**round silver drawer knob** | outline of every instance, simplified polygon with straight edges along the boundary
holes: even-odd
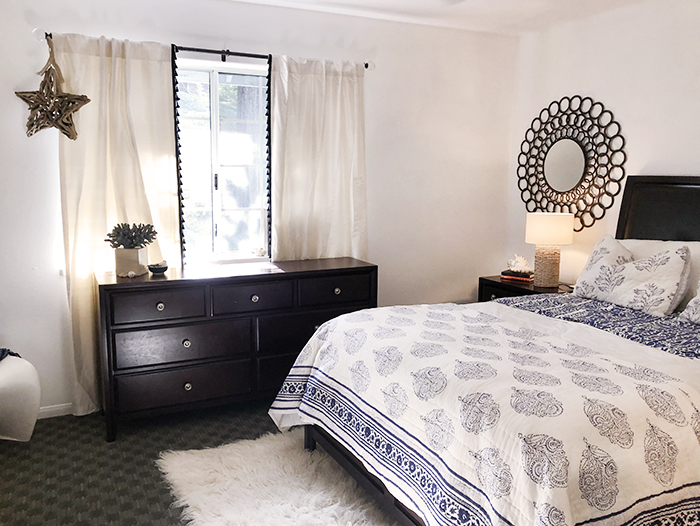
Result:
[[[184,390],[189,391],[191,391],[193,387],[191,383],[190,382],[186,382],[183,387],[184,387]]]
[[[334,290],[334,294],[336,295],[340,295],[341,293],[341,289],[338,287],[337,286]]]
[[[159,302],[158,304],[157,302],[156,308],[157,310],[162,312],[165,308],[165,304],[163,302]]]
[[[258,295],[255,294],[251,296],[251,300],[253,303],[257,303],[259,300],[260,299]]]
[[[492,300],[496,299],[497,295],[496,297],[496,294],[491,294],[490,299]]]
[[[191,346],[191,341],[187,339],[184,339],[182,343],[183,347],[188,348]]]
[[[315,325],[314,327],[314,331],[317,331],[319,329],[320,325]]]

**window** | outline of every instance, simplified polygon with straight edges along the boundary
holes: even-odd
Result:
[[[180,209],[183,262],[189,265],[215,262],[268,260],[270,240],[269,143],[269,62],[267,57],[233,56],[224,52],[183,52],[184,48],[178,48],[174,71],[175,79],[176,108],[180,193]]]

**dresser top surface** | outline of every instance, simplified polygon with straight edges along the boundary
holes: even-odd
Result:
[[[274,274],[285,275],[299,273],[341,270],[369,268],[375,268],[376,265],[349,257],[324,259],[251,263],[238,263],[215,265],[210,265],[205,268],[171,268],[162,274],[153,274],[149,272],[143,275],[132,278],[116,276],[115,271],[95,276],[99,286],[121,285],[149,285],[164,282],[181,282],[194,280],[257,277]]]

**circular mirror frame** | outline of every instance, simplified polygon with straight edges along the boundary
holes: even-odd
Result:
[[[621,133],[621,127],[610,111],[605,109],[602,103],[593,101],[590,97],[570,96],[548,104],[532,122],[521,145],[517,170],[519,190],[528,212],[542,211],[575,214],[574,230],[578,232],[604,217],[606,210],[612,207],[615,197],[620,193],[625,173],[624,164],[627,158],[624,152],[625,140]],[[544,166],[545,159],[552,146],[561,139],[572,139],[582,148],[585,164],[581,179],[572,189],[563,192],[555,190],[547,181]]]

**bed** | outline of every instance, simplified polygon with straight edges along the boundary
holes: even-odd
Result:
[[[530,296],[469,305],[451,304],[382,307],[344,315],[321,326],[299,356],[269,412],[280,429],[305,425],[305,447],[321,446],[364,486],[401,525],[511,525],[515,526],[606,525],[700,525],[700,324],[700,298],[696,298],[700,256],[700,177],[637,176],[628,178],[622,203],[616,238],[600,241],[578,281],[576,294]],[[658,271],[669,259],[682,266],[682,277],[667,280],[677,288],[636,285],[626,292],[634,298],[610,296],[604,301],[587,291],[586,272],[611,270],[594,264],[614,246],[626,253],[627,260],[619,256],[614,271]],[[670,245],[657,240],[683,242]]]

